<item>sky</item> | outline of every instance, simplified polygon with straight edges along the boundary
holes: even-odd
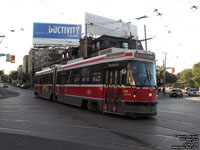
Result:
[[[19,65],[23,64],[23,56],[27,55],[32,46],[33,30],[33,22],[50,23],[77,24],[84,24],[85,11],[86,12],[116,20],[120,19],[125,22],[130,22],[137,26],[139,39],[144,39],[144,26],[146,24],[147,38],[154,38],[148,41],[147,45],[149,50],[156,53],[157,65],[162,65],[165,54],[166,52],[166,63],[168,68],[175,67],[175,74],[185,69],[191,69],[195,63],[200,62],[200,48],[199,44],[200,26],[200,0],[139,0],[72,0],[74,1],[66,0],[0,0],[0,35],[5,35],[5,38],[0,38],[1,43],[0,46],[0,53],[12,54],[16,56],[16,63],[12,64],[5,61],[5,57],[0,57],[0,69],[7,73],[12,70],[16,70]],[[146,15],[149,18],[135,19]],[[10,32],[10,30],[14,30],[16,32]],[[171,72],[171,68],[167,71]],[[84,31],[84,25],[83,27],[83,33]]]

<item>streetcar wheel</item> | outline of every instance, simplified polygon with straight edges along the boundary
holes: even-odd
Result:
[[[88,103],[87,107],[89,111],[95,112],[99,112],[98,102],[90,101],[88,101]]]
[[[53,95],[50,96],[50,101],[53,101]]]

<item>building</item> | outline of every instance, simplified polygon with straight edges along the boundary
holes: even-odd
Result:
[[[28,74],[30,81],[29,79],[30,83],[30,86],[33,86],[34,79],[35,69],[34,71],[35,61],[35,54],[37,50],[38,49],[31,48],[30,52],[29,50],[28,61]]]
[[[28,55],[25,55],[23,58],[23,73],[26,75],[28,75]]]
[[[133,39],[131,38],[133,37],[127,38],[117,37],[105,35],[104,35],[100,37],[95,39],[91,37],[88,37],[87,40],[87,52],[85,52],[85,39],[81,39],[80,42],[80,57],[83,56],[81,57],[85,56],[85,58],[88,58],[96,56],[99,54],[99,51],[112,47],[118,48],[133,49],[143,50],[143,48],[141,42],[141,41]],[[77,52],[76,56],[78,54],[78,50]]]
[[[18,71],[17,76],[18,83],[22,83],[23,81],[22,82],[23,76],[23,66],[21,64],[17,69],[17,73]]]
[[[42,47],[36,47],[34,48],[38,50],[35,51],[35,58],[34,71],[36,72],[42,70],[44,68],[50,67],[55,64],[60,64],[62,62],[63,58],[63,51],[64,51],[68,48],[64,47],[57,47],[46,46]]]

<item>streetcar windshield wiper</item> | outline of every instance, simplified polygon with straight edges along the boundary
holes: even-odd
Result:
[[[146,65],[147,64],[145,64],[147,76],[149,83],[150,87],[151,85],[151,80],[152,76],[150,70]]]
[[[147,78],[150,86],[151,86],[150,81],[149,69],[147,69],[147,65],[145,64],[144,63],[145,67],[146,77],[144,80],[143,85],[142,83],[141,87],[148,86],[144,83],[147,81]]]

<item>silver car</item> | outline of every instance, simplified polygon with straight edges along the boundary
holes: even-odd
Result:
[[[198,96],[198,90],[195,88],[190,88],[188,91],[188,96]]]
[[[8,86],[5,82],[2,87],[4,88],[8,88]]]

